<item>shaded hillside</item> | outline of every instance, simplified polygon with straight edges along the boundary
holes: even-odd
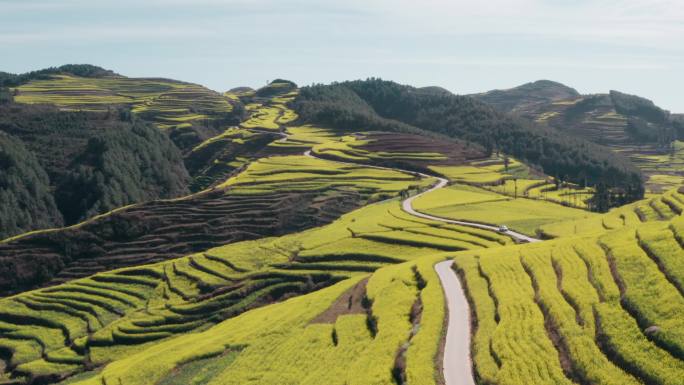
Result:
[[[3,162],[0,168],[4,175],[21,174],[28,179],[10,180],[9,185],[31,190],[33,197],[37,199],[34,203],[17,203],[24,201],[2,200],[2,209],[6,214],[4,220],[14,222],[14,226],[0,226],[0,238],[38,228],[75,223],[89,217],[131,203],[160,198],[176,197],[187,192],[188,175],[178,150],[164,134],[145,122],[134,119],[124,110],[103,113],[87,112],[64,112],[52,107],[8,104],[0,107],[0,131],[15,137],[7,145],[3,153],[13,161]],[[59,209],[58,214],[50,207],[54,205]],[[44,210],[39,202],[45,202]]]
[[[61,214],[57,209],[50,187],[49,178],[33,153],[29,151],[19,139],[0,131],[0,203],[0,238],[32,229],[60,226],[63,222]]]
[[[545,104],[559,100],[572,99],[581,96],[576,90],[560,83],[547,80],[540,80],[505,90],[494,90],[479,94],[470,95],[492,106],[499,110],[509,112],[515,112],[519,110],[524,110],[539,104]]]
[[[478,143],[490,151],[496,149],[512,155],[528,163],[541,166],[545,173],[581,183],[602,184],[619,188],[624,197],[615,200],[610,204],[618,204],[640,198],[643,193],[640,172],[625,159],[587,141],[563,134],[551,129],[506,117],[485,104],[470,97],[418,93],[415,88],[377,79],[312,86],[303,88],[295,104],[295,108],[304,121],[328,124],[337,127],[348,127],[378,130],[408,132],[433,132]]]

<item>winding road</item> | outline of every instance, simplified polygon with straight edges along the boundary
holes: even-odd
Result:
[[[436,264],[434,268],[439,278],[444,291],[447,310],[447,329],[444,348],[442,366],[445,385],[475,385],[472,362],[470,354],[471,325],[469,305],[462,285],[456,274],[452,269],[453,261],[447,260]],[[413,201],[423,195],[442,188],[448,185],[448,180],[444,178],[406,170],[347,162],[337,161],[334,162],[356,166],[361,165],[370,167],[420,175],[425,178],[433,177],[438,179],[437,183],[425,191],[402,200],[402,209],[409,214],[420,218],[452,224],[497,232],[508,236],[521,243],[536,242],[541,240],[510,230],[501,232],[497,226],[475,222],[455,220],[431,215],[417,211],[413,207]],[[306,150],[303,155],[320,159],[313,154],[311,150]],[[285,132],[278,132],[282,137],[281,141],[286,141],[289,135]]]
[[[444,187],[448,184],[448,180],[444,178],[433,176],[438,179],[438,182],[429,189],[419,194],[409,197],[402,202],[402,207],[405,212],[418,217],[435,221],[439,221],[447,223],[476,228],[497,232],[504,234],[522,243],[529,242],[536,242],[540,240],[511,230],[510,229],[503,232],[499,231],[499,227],[481,223],[466,221],[455,220],[426,214],[415,210],[412,205],[413,201],[422,195]],[[426,177],[430,175],[421,174]]]
[[[443,374],[446,385],[475,385],[470,354],[470,309],[464,291],[458,278],[452,269],[453,261],[449,260],[435,264],[435,269],[441,282],[445,295],[447,307],[447,330],[443,355]]]

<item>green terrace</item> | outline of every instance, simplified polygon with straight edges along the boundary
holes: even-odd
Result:
[[[28,292],[0,300],[0,348],[5,354],[11,374],[23,379],[60,378],[144,351],[162,341],[173,341],[174,337],[200,332],[251,309],[343,282],[354,282],[383,267],[446,251],[471,250],[513,244],[508,237],[491,232],[414,218],[403,212],[395,200],[368,206],[346,215],[330,225],[278,238],[267,238],[224,246],[169,261],[101,273],[52,287]],[[381,300],[368,310],[383,321]],[[361,316],[361,329],[352,332],[367,334],[366,313]],[[340,324],[339,338],[344,340],[346,326]],[[433,276],[426,265],[422,268],[426,276]],[[215,355],[213,351],[198,355],[202,357]],[[249,345],[244,340],[239,346]]]
[[[64,109],[73,110],[107,111],[111,106],[121,105],[130,106],[133,112],[154,122],[161,128],[167,128],[188,125],[194,122],[205,124],[209,121],[218,120],[233,111],[233,106],[227,97],[198,85],[170,80],[158,79],[115,77],[87,78],[68,75],[55,75],[46,80],[34,80],[16,88],[15,102],[34,104],[54,104]]]
[[[610,232],[603,230],[604,236],[572,237],[525,246],[462,254],[455,258],[457,269],[464,280],[477,322],[472,349],[476,377],[488,384],[566,384],[579,383],[616,384],[678,384],[684,376],[682,327],[684,307],[682,263],[684,254],[681,244],[683,232],[682,217],[671,221],[641,224]]]

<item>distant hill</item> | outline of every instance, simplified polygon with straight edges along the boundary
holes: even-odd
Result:
[[[485,93],[470,95],[475,98],[491,105],[500,111],[511,112],[516,112],[520,110],[526,110],[534,106],[546,104],[560,100],[579,98],[580,94],[576,90],[560,83],[548,80],[540,80],[505,90],[493,90]]]
[[[417,92],[425,94],[439,95],[448,96],[454,95],[452,92],[444,88],[437,86],[429,86],[425,87],[417,88]]]
[[[231,93],[239,93],[252,92],[256,91],[252,88],[247,86],[243,86],[239,87],[235,87],[229,90],[228,92]]]
[[[165,78],[129,78],[117,74],[113,71],[90,65],[66,65],[17,75],[4,73],[0,73],[0,87],[9,87],[15,102],[23,104],[52,104],[63,110],[104,111],[114,108],[126,107],[136,116],[152,122],[159,128],[166,131],[175,144],[185,153],[201,142],[220,133],[225,126],[237,124],[243,118],[244,110],[239,100],[232,99],[200,85]]]
[[[0,71],[0,87],[9,87],[18,86],[32,80],[43,79],[49,79],[51,75],[70,75],[91,78],[98,78],[108,76],[121,76],[113,71],[96,66],[87,64],[69,64],[61,66],[49,68],[20,74],[14,74]]]
[[[585,138],[603,145],[614,146],[622,146],[650,144],[665,147],[678,136],[668,111],[661,109],[648,99],[615,91],[604,94],[581,95],[575,90],[559,83],[543,80],[502,91],[496,90],[472,96],[491,105],[499,111],[515,114],[558,129],[569,134]]]

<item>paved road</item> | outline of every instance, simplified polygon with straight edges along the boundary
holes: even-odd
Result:
[[[475,385],[472,369],[472,363],[470,355],[470,315],[469,306],[462,287],[456,274],[451,268],[453,261],[449,260],[436,264],[435,268],[444,290],[447,305],[448,321],[443,360],[443,373],[446,385]]]
[[[402,206],[403,210],[415,216],[436,221],[476,228],[497,232],[499,231],[499,227],[475,222],[455,220],[431,215],[419,212],[413,208],[412,204],[415,199],[422,195],[447,186],[448,180],[440,177],[438,177],[438,182],[429,189],[419,194],[408,198],[402,202]],[[520,242],[536,242],[540,240],[511,230],[504,232],[500,232],[513,238]]]
[[[470,311],[464,290],[456,274],[451,268],[453,261],[449,260],[435,264],[435,269],[443,286],[448,312],[448,320],[443,361],[443,373],[446,385],[475,385],[470,354],[470,340],[471,336]],[[454,220],[435,216],[419,212],[414,209],[412,203],[417,197],[444,187],[448,184],[448,179],[432,176],[439,180],[429,189],[421,193],[406,199],[401,203],[404,211],[414,216],[426,219],[498,232],[499,227],[481,223]],[[510,230],[503,233],[521,242],[538,242],[538,239]],[[373,166],[368,167],[387,169],[414,174],[417,173],[406,170]],[[303,155],[311,157],[315,157],[309,149]],[[282,132],[283,140],[287,140],[288,135]],[[430,175],[419,173],[423,177],[431,177]],[[341,163],[358,165],[350,162],[338,162]]]

